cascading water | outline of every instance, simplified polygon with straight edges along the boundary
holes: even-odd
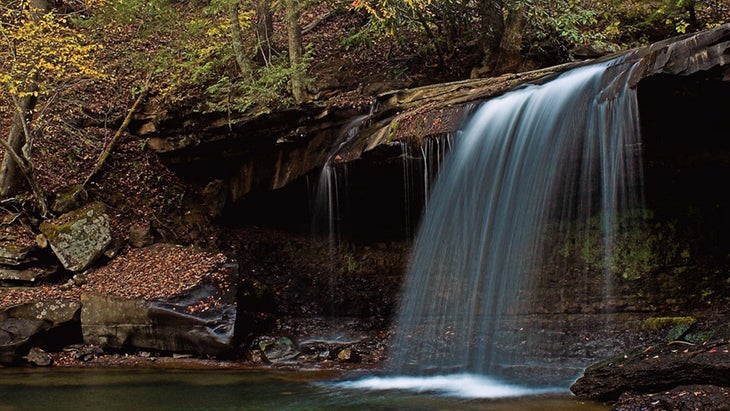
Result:
[[[547,245],[543,240],[549,227],[558,226],[565,234],[570,221],[599,218],[608,255],[618,210],[632,208],[640,199],[640,149],[637,102],[634,90],[623,85],[631,69],[619,59],[572,70],[544,84],[524,87],[487,102],[474,114],[454,148],[434,187],[414,248],[402,299],[392,355],[396,373],[427,375],[449,373],[470,373],[509,379],[517,368],[526,368],[525,352],[541,331],[526,329],[508,330],[508,321],[518,314],[531,312],[536,302],[529,298],[540,275]],[[565,379],[548,374],[535,381],[541,384],[563,384]]]
[[[313,218],[312,229],[314,234],[319,235],[326,234],[332,246],[340,241],[340,222],[345,201],[344,194],[347,183],[347,170],[346,165],[338,166],[335,161],[339,152],[350,142],[355,138],[369,115],[361,115],[350,120],[342,129],[335,146],[328,154],[327,158],[318,178],[311,207]]]
[[[327,158],[317,180],[310,203],[310,208],[312,215],[312,235],[317,236],[327,235],[330,257],[330,265],[329,269],[328,293],[331,299],[337,287],[337,278],[335,264],[335,256],[337,252],[337,248],[341,240],[341,224],[344,212],[347,206],[347,168],[346,164],[337,165],[336,161],[339,154],[358,134],[362,126],[371,115],[362,115],[354,118],[344,125],[332,150],[328,153]],[[330,315],[334,310],[332,298],[329,309]]]
[[[403,165],[403,190],[405,202],[405,221],[406,233],[409,238],[414,235],[415,220],[420,220],[420,216],[411,215],[412,210],[426,208],[431,187],[438,172],[441,168],[444,160],[453,146],[454,138],[453,134],[444,134],[444,135],[426,139],[422,143],[417,153],[414,153],[408,142],[403,140],[399,143],[401,148]]]

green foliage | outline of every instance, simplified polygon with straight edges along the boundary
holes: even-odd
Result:
[[[638,46],[679,34],[713,27],[728,21],[728,9],[719,2],[712,0],[648,0],[644,1],[624,0],[610,0],[597,3],[598,23],[600,29],[609,40],[630,46]]]
[[[715,330],[706,330],[704,331],[700,331],[696,332],[688,333],[684,336],[684,340],[691,343],[696,344],[701,344],[707,341],[715,335]]]
[[[372,28],[372,24],[368,24],[364,27],[351,31],[349,35],[341,40],[341,43],[345,50],[348,51],[359,48],[368,47],[373,44],[377,35]]]
[[[92,24],[105,27],[108,32],[128,35],[129,49],[125,62],[135,70],[155,74],[157,91],[163,95],[168,104],[182,104],[188,101],[206,101],[199,109],[203,111],[221,110],[231,112],[278,109],[293,104],[288,84],[294,73],[306,73],[311,61],[311,53],[306,54],[303,63],[296,67],[290,67],[286,55],[277,55],[266,65],[252,68],[250,75],[241,76],[234,53],[228,7],[232,0],[215,0],[208,2],[181,3],[164,0],[111,0],[94,18]],[[251,2],[243,2],[239,16],[239,23],[243,31],[253,30],[252,21],[254,14]],[[255,36],[247,36],[244,45],[251,55],[255,54]]]
[[[677,325],[668,331],[666,338],[667,341],[676,341],[681,339],[685,335],[692,325],[694,323],[683,323]]]
[[[355,273],[361,270],[362,266],[361,264],[355,257],[352,253],[348,252],[343,255],[344,259],[345,267],[344,269],[346,273]]]
[[[689,264],[691,253],[689,244],[681,240],[674,223],[670,221],[658,221],[650,210],[639,209],[627,211],[618,216],[613,225],[615,233],[611,236],[604,235],[604,226],[608,221],[605,215],[595,216],[584,223],[575,223],[570,229],[570,235],[556,251],[562,258],[569,258],[591,270],[602,271],[607,267],[612,274],[618,275],[627,280],[636,280],[649,274],[653,274],[663,270],[677,274],[683,272]]]
[[[712,330],[691,331],[697,323],[697,318],[686,316],[688,317],[657,317],[649,318],[644,321],[644,328],[650,330],[667,330],[665,340],[669,342],[676,341],[683,341],[695,344],[700,344],[708,340],[716,333]]]
[[[74,26],[72,21],[63,16],[33,8],[29,1],[16,1],[0,9],[0,84],[3,93],[8,93],[17,98],[48,93],[59,83],[71,79],[101,77],[102,73],[95,67],[94,56],[99,46],[89,41],[85,35]]]
[[[527,14],[528,24],[528,32],[525,37],[533,54],[550,54],[567,59],[571,58],[571,51],[575,46],[604,42],[605,36],[597,30],[598,15],[595,10],[582,7],[579,2],[569,1],[524,0],[524,8]]]

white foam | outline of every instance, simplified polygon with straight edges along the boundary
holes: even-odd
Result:
[[[353,381],[335,383],[338,387],[350,389],[373,390],[399,390],[419,392],[430,392],[448,396],[463,398],[497,398],[520,397],[565,391],[559,388],[532,388],[509,384],[484,376],[468,374],[456,374],[450,375],[420,377],[410,376],[374,377]]]

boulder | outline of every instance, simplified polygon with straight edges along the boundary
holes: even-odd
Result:
[[[299,355],[300,350],[291,338],[283,336],[262,336],[257,338],[254,344],[260,350],[253,350],[255,351],[259,351],[265,362],[273,362],[271,363],[285,362],[293,359]]]
[[[11,284],[32,285],[37,283],[51,274],[52,271],[47,271],[43,269],[32,268],[20,270],[2,267],[0,267],[0,284]]]
[[[225,266],[215,277],[202,277],[201,282],[192,288],[178,294],[162,298],[146,299],[142,297],[132,298],[125,298],[93,291],[85,291],[81,297],[82,308],[81,323],[84,342],[108,349],[136,349],[215,356],[227,356],[236,346],[235,334],[236,316],[236,266]]]
[[[27,354],[31,343],[36,344],[43,342],[45,336],[50,336],[54,332],[67,327],[72,328],[78,324],[80,305],[77,301],[69,299],[48,299],[10,307],[0,311],[0,363],[10,363],[17,362],[23,355]]]
[[[3,241],[0,245],[0,264],[15,266],[20,265],[28,261],[27,257],[29,253],[33,248],[33,246],[25,246]]]
[[[33,261],[35,257],[36,246],[35,235],[29,227],[30,225],[28,221],[21,221],[20,213],[14,213],[0,210],[0,242],[0,264],[7,266],[18,266],[26,264]]]
[[[40,226],[41,231],[47,239],[54,253],[66,269],[77,272],[85,270],[102,255],[112,240],[110,228],[109,218],[102,203],[95,202],[77,210],[67,213],[56,219],[43,222]]]
[[[51,355],[44,350],[38,347],[32,347],[26,356],[22,357],[27,361],[35,366],[46,367],[51,365],[53,361]]]
[[[697,384],[730,387],[730,342],[721,339],[701,344],[693,344],[675,341],[646,348],[630,354],[625,354],[589,367],[581,377],[570,388],[574,394],[581,397],[615,402],[624,392],[643,393],[654,393],[685,385]]]

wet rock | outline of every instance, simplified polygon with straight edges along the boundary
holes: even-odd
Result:
[[[30,269],[18,270],[0,267],[0,284],[8,284],[31,285],[39,282],[50,274],[48,271],[41,269]]]
[[[73,326],[78,323],[78,314],[80,310],[80,306],[78,302],[66,299],[51,299],[16,306],[0,311],[0,363],[11,363],[16,362],[27,352],[30,341],[42,341],[46,335],[50,335],[54,331]]]
[[[98,345],[103,348],[147,350],[217,356],[228,356],[235,348],[236,296],[235,278],[238,274],[234,267],[228,267],[229,272],[213,281],[206,277],[196,286],[179,294],[167,297],[151,299],[137,298],[122,298],[89,291],[83,293],[81,297],[82,308],[81,321],[84,343]]]
[[[51,355],[42,349],[38,347],[32,347],[26,356],[23,357],[26,361],[34,365],[44,367],[50,366],[52,363],[52,359]]]
[[[266,361],[274,363],[286,361],[290,360],[296,357],[300,352],[298,348],[291,338],[287,337],[274,337],[264,336],[258,338],[255,344],[259,349]]]
[[[717,340],[702,344],[692,344],[684,342],[673,342],[649,347],[634,353],[622,355],[592,366],[570,387],[571,391],[578,396],[606,401],[616,401],[624,392],[653,393],[685,385],[706,384],[730,387],[730,343],[725,340]]]
[[[361,358],[360,358],[359,354],[349,347],[343,349],[339,352],[337,357],[338,361],[343,362],[350,363],[359,362]]]
[[[40,229],[47,239],[53,251],[65,268],[71,271],[82,271],[87,268],[102,255],[107,247],[112,242],[109,220],[102,203],[91,203],[85,207],[63,215],[57,219],[44,222],[40,225]]]

